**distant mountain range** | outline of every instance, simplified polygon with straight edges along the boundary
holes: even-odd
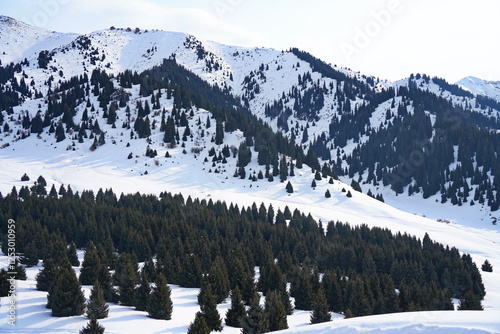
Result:
[[[500,207],[500,167],[498,163],[500,118],[500,84],[469,77],[451,85],[443,79],[417,74],[396,82],[390,82],[327,64],[306,52],[296,49],[283,51],[261,48],[244,48],[200,40],[190,34],[114,27],[84,35],[50,32],[1,15],[0,20],[0,101],[1,147],[12,156],[24,154],[36,144],[42,150],[73,151],[86,159],[98,158],[97,150],[117,157],[122,168],[145,173],[149,168],[139,167],[138,157],[152,158],[172,154],[174,161],[191,154],[204,163],[193,169],[193,173],[217,173],[220,180],[228,178],[251,179],[258,183],[274,179],[294,182],[294,168],[305,164],[322,178],[338,179],[379,199],[405,196],[444,204],[443,208],[466,206],[488,218]]]

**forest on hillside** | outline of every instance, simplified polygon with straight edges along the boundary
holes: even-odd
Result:
[[[406,234],[393,234],[388,229],[371,228],[366,225],[353,227],[333,219],[325,226],[308,215],[285,207],[283,211],[264,204],[254,204],[250,207],[182,197],[165,192],[158,196],[139,194],[117,195],[111,190],[74,192],[70,186],[43,192],[44,186],[36,183],[31,189],[26,186],[18,192],[14,187],[10,194],[0,197],[0,217],[3,247],[6,247],[7,219],[16,220],[16,245],[21,265],[32,266],[43,259],[45,274],[50,275],[56,283],[58,275],[68,274],[69,261],[75,266],[76,248],[86,248],[79,284],[93,284],[97,279],[107,301],[127,305],[143,304],[153,294],[141,292],[141,281],[156,282],[160,280],[183,287],[201,288],[199,301],[203,302],[205,290],[219,304],[237,290],[244,304],[251,305],[257,291],[277,299],[288,315],[293,309],[312,310],[322,305],[326,312],[340,312],[350,317],[406,311],[454,309],[450,298],[459,298],[463,309],[482,309],[480,301],[486,293],[478,269],[469,255],[434,242],[426,235],[422,240]],[[49,280],[45,287],[52,301],[57,299],[55,289]],[[254,282],[256,266],[260,272],[258,281]],[[139,271],[139,262],[144,263]]]

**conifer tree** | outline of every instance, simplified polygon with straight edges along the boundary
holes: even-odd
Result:
[[[82,328],[79,332],[79,334],[103,334],[105,330],[105,328],[99,324],[99,323],[96,318],[91,318],[85,327]]]
[[[208,275],[205,279],[212,285],[213,292],[216,297],[216,302],[221,303],[227,298],[229,291],[229,282],[228,273],[223,259],[220,256],[216,258],[211,267]]]
[[[210,328],[207,324],[205,318],[201,312],[197,312],[194,320],[189,326],[187,332],[189,334],[208,334],[211,332]]]
[[[482,271],[489,272],[493,272],[493,268],[489,261],[487,260],[485,260],[485,261],[482,265],[481,267]]]
[[[126,253],[122,253],[117,261],[116,266],[115,274],[114,278],[118,286],[119,300],[121,304],[128,306],[134,306],[134,300],[135,288],[138,281],[137,264],[135,256]]]
[[[236,288],[231,291],[231,307],[227,310],[225,321],[226,325],[233,327],[242,327],[244,318],[246,317],[246,310],[242,300],[242,296],[238,287],[234,287]]]
[[[83,285],[89,285],[93,284],[98,277],[98,273],[100,269],[101,263],[97,251],[93,242],[89,241],[86,248],[81,270],[80,271],[79,281]]]
[[[100,268],[98,275],[98,281],[100,282],[106,302],[112,302],[117,303],[119,298],[118,297],[116,290],[114,289],[112,279],[107,266],[104,263]]]
[[[279,293],[275,291],[270,291],[266,297],[265,302],[265,313],[268,325],[269,331],[274,331],[286,329],[288,328],[286,311],[284,306],[282,303],[282,299]]]
[[[90,298],[86,306],[86,314],[88,318],[102,319],[108,317],[109,307],[106,303],[104,296],[103,290],[98,280],[96,280],[92,289],[91,290]]]
[[[8,296],[10,289],[10,284],[9,279],[10,281],[10,276],[6,270],[4,269],[0,269],[0,297],[3,297]]]
[[[291,181],[289,181],[286,186],[286,189],[287,193],[293,193],[294,191],[292,184],[289,182]]]
[[[148,275],[147,275],[145,270],[143,269],[141,272],[141,279],[140,286],[136,289],[134,302],[136,310],[142,311],[146,311],[151,291],[151,287],[150,287]]]
[[[173,308],[173,304],[171,298],[171,290],[167,283],[165,276],[161,272],[157,278],[155,282],[155,286],[152,291],[147,307],[148,316],[152,318],[157,319],[170,320],[172,315]]]
[[[483,310],[483,306],[481,305],[481,301],[479,297],[469,290],[465,295],[464,297],[460,299],[460,303],[458,309],[461,310]]]
[[[313,324],[331,321],[331,315],[329,311],[329,306],[326,299],[324,287],[320,286],[320,289],[318,289],[314,303],[313,308],[310,319],[312,325]]]
[[[200,291],[199,299],[200,307],[201,311],[210,330],[222,331],[222,328],[220,315],[217,309],[216,297],[213,293],[211,283],[206,283],[203,289],[205,291]]]
[[[55,281],[57,266],[56,268],[55,261],[51,258],[47,258],[43,260],[43,267],[36,276],[36,290],[43,291],[49,291],[50,285]]]
[[[48,304],[52,310],[52,316],[59,317],[63,317],[79,315],[83,314],[85,305],[85,298],[81,289],[81,286],[76,277],[76,275],[69,262],[66,262],[56,271],[55,280],[50,287],[48,297]]]
[[[247,317],[243,320],[243,327],[241,333],[244,334],[256,334],[265,333],[269,331],[266,317],[263,308],[259,305],[260,297],[256,292],[250,302],[250,307],[247,313]]]
[[[68,259],[70,262],[72,266],[76,267],[80,266],[80,262],[78,258],[77,253],[76,246],[74,242],[71,242],[69,247],[68,250]]]

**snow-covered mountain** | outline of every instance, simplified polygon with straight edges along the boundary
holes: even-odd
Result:
[[[500,101],[500,81],[486,81],[476,77],[469,76],[462,79],[455,84],[459,86],[475,95],[483,95]]]
[[[499,200],[498,143],[499,108],[493,90],[485,92],[491,98],[465,84],[451,85],[440,79],[418,75],[393,83],[326,64],[306,53],[293,49],[287,51],[229,46],[210,41],[202,41],[189,34],[150,30],[113,28],[82,35],[51,32],[2,16],[0,20],[0,162],[0,191],[4,194],[27,185],[19,179],[25,172],[33,179],[42,174],[51,186],[70,185],[76,190],[110,188],[119,193],[139,192],[158,194],[165,190],[189,196],[248,205],[265,201],[277,208],[297,208],[323,221],[335,220],[384,227],[422,237],[427,232],[435,240],[472,254],[477,264],[488,259],[496,269],[500,264],[499,250],[500,238],[495,224],[499,213],[493,209]],[[485,276],[487,295],[484,305],[495,316],[500,308],[497,274]],[[320,178],[312,188],[316,172],[312,163],[293,169],[311,148],[319,158]],[[251,153],[242,175],[239,154],[243,146]],[[280,171],[272,178],[266,177],[283,164],[285,160],[286,181],[280,182]],[[264,149],[275,153],[279,161],[262,163]],[[218,124],[225,124],[224,140],[217,144]],[[170,117],[172,121],[174,141],[165,140]],[[308,322],[308,314],[300,314],[294,326],[299,327]],[[496,325],[471,325],[478,332]],[[368,191],[385,199],[386,204],[367,195]],[[262,139],[269,129],[280,135]],[[284,189],[289,180],[295,191],[290,194]],[[353,180],[359,182],[364,193],[356,192]],[[240,119],[248,116],[254,123],[250,126]],[[448,323],[457,321],[458,315],[446,317]],[[188,72],[202,79],[206,87]],[[409,326],[410,320],[397,328]],[[460,133],[470,136],[468,142]],[[352,199],[344,191],[352,191]],[[350,328],[358,326],[356,319]],[[470,145],[474,141],[480,148]]]

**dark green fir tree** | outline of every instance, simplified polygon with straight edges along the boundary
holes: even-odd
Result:
[[[323,322],[327,322],[331,320],[331,316],[324,288],[321,286],[316,293],[315,302],[314,300],[313,309],[310,319],[311,324],[321,323]]]
[[[233,327],[242,327],[244,319],[246,316],[246,311],[239,288],[237,287],[231,291],[231,307],[227,310],[225,321],[226,325]]]
[[[218,331],[222,331],[222,323],[220,315],[217,309],[216,297],[213,292],[212,287],[210,283],[204,285],[203,291],[200,291],[199,301],[200,303],[200,308],[202,313],[209,328],[213,331],[213,330]]]
[[[68,258],[72,266],[76,267],[80,266],[80,262],[77,255],[77,251],[76,246],[74,242],[71,242],[68,249]]]
[[[151,291],[151,287],[150,287],[148,275],[147,275],[145,270],[143,269],[141,272],[141,279],[140,286],[136,289],[134,302],[136,310],[142,311],[146,311],[150,296]]]
[[[101,266],[101,262],[99,258],[97,250],[93,242],[89,241],[86,248],[85,253],[80,272],[79,280],[82,285],[92,285],[98,277],[98,274]]]
[[[82,328],[79,332],[79,334],[103,334],[105,330],[105,328],[101,325],[99,323],[96,318],[91,318],[85,327]]]
[[[96,280],[92,289],[91,290],[90,298],[86,306],[86,314],[88,318],[103,319],[108,317],[109,307],[106,303],[104,296],[103,290],[98,280]]]
[[[147,312],[150,317],[155,319],[170,320],[172,316],[173,304],[171,298],[171,290],[167,283],[165,276],[161,272],[158,276],[152,291],[147,307]]]
[[[204,316],[201,312],[197,312],[194,320],[189,326],[187,332],[189,334],[208,334],[211,332],[210,328],[207,324]]]
[[[52,258],[46,258],[43,262],[43,267],[36,276],[36,289],[40,291],[48,291],[51,284],[55,281],[57,266]]]
[[[268,331],[276,331],[286,329],[288,328],[286,310],[284,305],[283,305],[281,296],[277,291],[272,291],[267,294],[265,301],[265,313],[268,325]]]
[[[247,313],[247,317],[244,319],[243,326],[241,333],[244,334],[258,334],[265,333],[269,331],[266,317],[263,309],[260,305],[259,300],[260,302],[260,297],[256,292],[250,303],[250,307]]]
[[[81,289],[81,286],[76,276],[76,275],[69,262],[65,262],[56,272],[55,279],[49,289],[48,300],[48,304],[52,310],[52,316],[57,317],[65,317],[79,315],[83,314],[85,306],[85,298]]]

